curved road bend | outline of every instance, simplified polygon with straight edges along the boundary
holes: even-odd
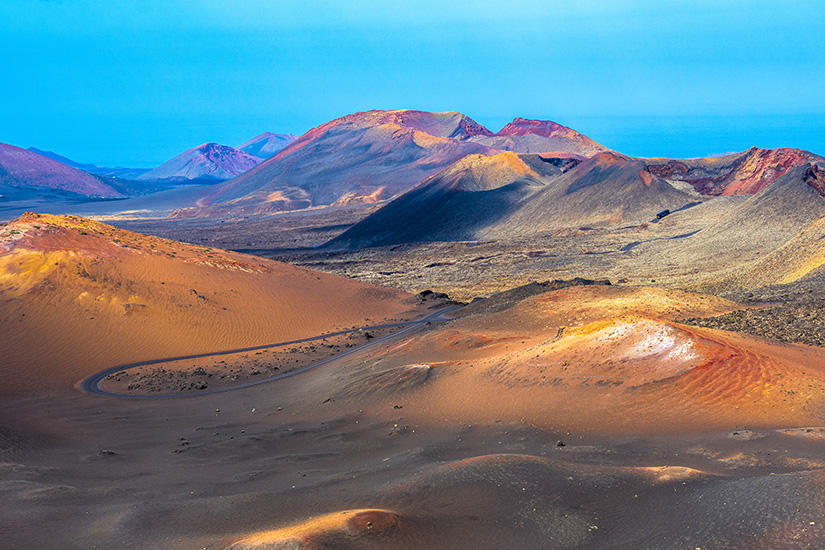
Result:
[[[152,395],[136,395],[111,392],[101,389],[99,385],[109,375],[129,369],[181,360],[233,354],[307,342],[350,333],[359,330],[358,328],[334,332],[312,337],[283,342],[224,351],[166,358],[130,363],[109,368],[87,377],[80,384],[80,389],[87,393],[100,396],[140,399],[180,398],[212,394],[235,390],[271,382],[296,375],[324,365],[333,361],[380,344],[398,336],[413,331],[430,323],[438,323],[450,320],[446,315],[463,306],[454,305],[442,308],[418,320],[364,327],[360,330],[373,330],[385,328],[404,327],[400,330],[301,368],[278,375],[233,386],[202,391],[195,393]]]

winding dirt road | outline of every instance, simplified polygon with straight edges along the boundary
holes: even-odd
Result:
[[[271,382],[293,376],[302,373],[363,350],[383,343],[389,340],[418,329],[428,324],[444,322],[450,320],[446,315],[463,306],[455,305],[445,307],[417,320],[359,328],[363,330],[374,330],[386,328],[403,327],[402,329],[301,368],[275,376],[233,386],[184,394],[142,395],[135,395],[110,392],[100,388],[100,383],[111,374],[135,368],[182,360],[224,355],[308,342],[350,333],[360,329],[356,328],[296,340],[216,352],[174,357],[144,361],[120,365],[106,369],[88,377],[80,382],[79,389],[87,393],[99,396],[138,399],[161,399],[193,397],[235,390]]]

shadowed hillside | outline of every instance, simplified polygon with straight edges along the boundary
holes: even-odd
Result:
[[[509,152],[491,156],[470,155],[398,198],[331,241],[330,246],[355,248],[411,242],[442,240],[466,240],[475,238],[476,232],[517,209],[521,201],[579,162],[573,158],[544,158],[538,155],[519,155]]]
[[[525,237],[557,229],[587,225],[615,226],[619,224],[649,221],[662,209],[675,209],[690,203],[691,197],[651,174],[642,162],[605,152],[582,162],[577,158],[505,153],[487,157],[467,157],[376,212],[331,241],[328,246],[354,248],[420,241],[438,241]]]

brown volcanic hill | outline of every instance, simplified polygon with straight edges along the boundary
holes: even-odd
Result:
[[[760,149],[755,147],[741,153],[713,158],[689,159],[644,159],[651,172],[662,178],[689,183],[699,193],[707,195],[719,195],[756,194],[791,169],[812,162],[825,162],[825,158],[804,150],[784,148],[772,149]]]
[[[396,316],[410,309],[404,293],[245,255],[146,236],[78,217],[26,214],[0,229],[0,324],[3,328],[0,337],[0,393],[8,394],[52,387],[64,387],[102,369],[129,362],[241,348],[321,334],[338,328],[376,324],[365,320]]]
[[[483,144],[498,149],[524,153],[563,152],[584,156],[590,156],[611,150],[586,136],[570,128],[551,121],[516,118],[494,135],[480,135],[472,137],[470,141]]]
[[[344,246],[352,248],[421,241],[484,239],[506,239],[585,225],[612,225],[650,221],[661,210],[679,208],[690,203],[691,197],[648,172],[643,162],[610,153],[602,153],[584,161],[561,157],[507,153],[489,157],[475,156],[464,159],[374,213],[328,243],[332,247]]]
[[[666,181],[651,174],[643,162],[611,153],[601,153],[585,161],[530,197],[517,212],[480,232],[479,238],[504,238],[515,235],[533,235],[563,228],[586,226],[609,226],[621,224],[645,222],[655,218],[656,214],[665,209],[675,210],[691,203],[691,196],[670,186]]]
[[[292,210],[324,205],[377,202],[408,190],[424,179],[469,154],[496,152],[487,146],[467,141],[471,136],[491,134],[485,128],[460,113],[435,113],[401,110],[397,111],[371,111],[352,114],[326,123],[307,132],[276,155],[256,168],[220,186],[200,204],[249,211],[269,211]]]
[[[495,155],[468,155],[443,171],[429,178],[416,187],[369,216],[328,243],[332,247],[358,248],[368,246],[381,246],[406,242],[462,240],[474,239],[478,231],[517,210],[522,201],[580,162],[577,158],[554,157],[506,152]]]
[[[0,142],[0,185],[28,188],[43,188],[61,191],[89,197],[102,198],[124,197],[124,195],[107,183],[105,179],[69,166],[34,152]]]

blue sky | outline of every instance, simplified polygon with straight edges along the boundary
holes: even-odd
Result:
[[[639,156],[696,156],[757,146],[795,146],[825,154],[825,6],[821,0],[723,0],[665,1],[631,0],[505,1],[239,0],[10,0],[0,3],[0,48],[6,80],[0,87],[0,142],[54,150],[78,161],[137,166],[156,165],[190,147],[211,140],[235,146],[263,131],[299,134],[326,121],[358,110],[402,108],[460,111],[496,131],[515,116],[547,118],[572,126],[614,149]]]

